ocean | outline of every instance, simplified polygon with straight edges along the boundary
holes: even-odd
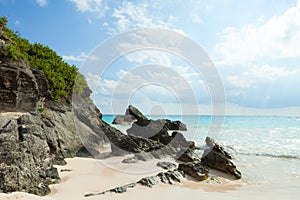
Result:
[[[146,116],[152,119],[157,119],[166,118],[172,120],[179,120],[187,125],[187,131],[182,131],[186,138],[194,141],[199,145],[204,145],[204,143],[206,136],[210,136],[216,139],[218,143],[224,146],[235,155],[248,155],[283,158],[300,159],[300,117],[261,116],[228,116],[222,117],[202,116],[180,116],[172,115],[170,116]],[[112,123],[114,116],[112,115],[103,115],[103,120],[110,124]],[[113,125],[124,133],[129,126]]]
[[[227,116],[223,117],[201,116],[146,116],[153,119],[167,118],[173,120],[179,120],[187,125],[187,131],[181,131],[187,139],[194,141],[200,146],[205,145],[205,140],[206,136],[214,137],[233,157],[233,162],[242,173],[242,181],[228,181],[230,178],[220,174],[216,176],[210,174],[222,183],[217,188],[219,192],[206,192],[200,194],[205,198],[210,199],[247,199],[254,198],[263,200],[264,199],[299,199],[300,177],[300,118],[294,117],[268,116]],[[104,115],[102,119],[111,124],[113,120],[114,116],[110,115]],[[124,133],[130,126],[113,125]],[[148,168],[141,163],[141,167],[139,168],[139,172]],[[199,187],[195,189],[190,191],[198,191]],[[220,124],[221,122],[222,128],[220,129]],[[136,167],[134,172],[137,172]]]

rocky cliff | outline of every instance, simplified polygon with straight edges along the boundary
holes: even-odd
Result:
[[[0,74],[0,111],[33,111],[37,109],[38,103],[51,96],[47,87],[47,81],[42,71],[30,68],[25,61],[21,60],[14,62],[10,62],[9,60],[1,59],[0,68],[1,73]]]
[[[2,57],[0,61],[0,181],[0,191],[5,192],[22,191],[42,195],[47,195],[50,191],[48,185],[59,182],[59,178],[57,170],[52,166],[56,164],[65,164],[64,158],[70,157],[74,157],[79,150],[84,146],[78,132],[94,134],[96,139],[99,143],[105,141],[105,137],[101,136],[102,132],[97,127],[100,120],[101,122],[101,113],[93,104],[88,102],[81,96],[74,95],[76,102],[72,105],[72,98],[67,99],[63,99],[59,102],[51,101],[47,81],[42,71],[31,68],[25,61],[21,60],[12,62]],[[93,143],[88,147],[92,150],[98,148]],[[73,112],[72,106],[77,107],[77,112]]]

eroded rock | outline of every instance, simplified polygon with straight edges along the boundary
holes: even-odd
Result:
[[[193,178],[198,181],[203,181],[207,179],[208,177],[208,173],[209,171],[207,167],[205,166],[200,162],[191,162],[189,163],[180,163],[178,167],[178,170],[182,171],[186,174],[187,174]]]
[[[177,165],[173,163],[169,162],[158,162],[157,165],[158,166],[166,170],[173,170],[177,168]]]
[[[201,160],[202,163],[209,167],[223,172],[232,175],[236,178],[239,179],[242,177],[241,173],[233,163],[231,160],[232,158],[224,149],[224,148],[219,145],[212,140],[212,139],[207,137],[206,142],[209,147],[209,148],[205,150]]]
[[[196,152],[192,149],[188,148],[189,149],[182,149],[182,150],[178,152],[177,156],[177,160],[184,162],[197,162],[201,160],[201,159]]]
[[[117,115],[114,119],[112,123],[112,124],[127,125],[131,124],[132,123],[137,120],[138,121],[144,120],[148,120],[137,108],[131,105],[130,104],[126,110],[125,115]]]

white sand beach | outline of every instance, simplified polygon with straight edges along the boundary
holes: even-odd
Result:
[[[187,179],[183,179],[183,182],[172,185],[159,184],[151,188],[140,186],[129,190],[125,193],[121,194],[108,193],[108,194],[89,197],[84,197],[85,194],[102,192],[109,189],[137,181],[144,177],[157,174],[161,169],[155,166],[158,160],[152,160],[148,162],[141,162],[133,164],[125,164],[121,163],[122,157],[114,157],[103,160],[97,160],[89,158],[77,158],[67,159],[67,166],[57,166],[62,180],[60,184],[51,185],[51,194],[45,197],[39,197],[34,195],[18,192],[10,194],[0,194],[0,199],[7,200],[11,199],[30,200],[60,200],[71,199],[78,200],[82,199],[89,200],[97,199],[97,200],[120,199],[128,200],[139,199],[147,200],[158,199],[182,199],[186,198],[225,199],[260,199],[298,199],[300,193],[299,189],[300,183],[300,161],[296,159],[286,159],[266,157],[248,156],[241,156],[236,162],[238,167],[243,173],[243,178],[240,180],[232,180],[224,174],[211,170],[209,175],[215,180],[209,180],[201,182],[197,182]]]

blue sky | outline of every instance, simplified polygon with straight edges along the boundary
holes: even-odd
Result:
[[[104,41],[125,32],[142,28],[166,28],[185,35],[193,40],[203,48],[214,63],[222,79],[225,89],[227,114],[237,114],[300,115],[300,97],[300,1],[294,0],[253,0],[249,1],[227,0],[169,0],[163,1],[153,0],[121,1],[97,0],[0,0],[0,15],[5,15],[9,20],[9,27],[32,42],[39,42],[49,46],[60,54],[69,64],[75,64],[80,68],[89,54],[100,44]],[[131,103],[141,108],[144,112],[149,113],[153,112],[171,114],[179,113],[184,108],[191,114],[210,114],[212,109],[210,92],[207,87],[205,81],[187,62],[169,53],[162,51],[141,50],[122,57],[112,64],[104,74],[98,74],[92,71],[82,69],[94,91],[94,101],[99,106],[103,113],[119,113],[124,111],[127,104]],[[151,84],[132,90],[125,90],[135,84],[132,80],[147,80],[144,75],[133,74],[134,70],[144,64],[165,65],[179,74],[174,74],[166,70],[157,69],[159,73],[150,73],[149,77],[156,76],[157,80],[168,79],[170,84],[178,84],[175,91],[161,84]],[[131,94],[121,102],[117,101],[117,106],[113,103],[115,89],[125,76],[128,80],[122,92]],[[197,101],[192,102],[189,97],[191,90]],[[174,78],[170,75],[180,74],[180,79]]]

